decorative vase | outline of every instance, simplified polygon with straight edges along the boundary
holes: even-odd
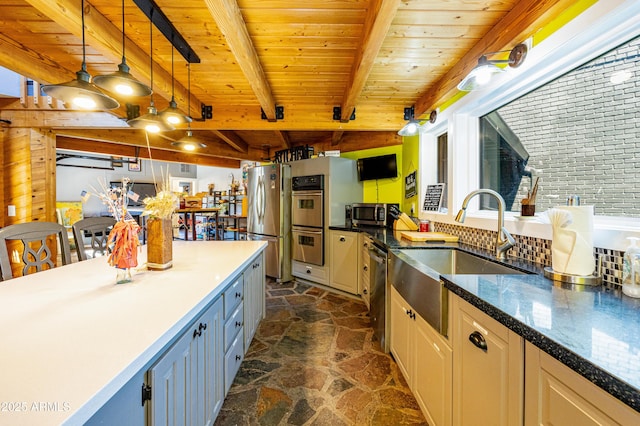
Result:
[[[173,235],[171,219],[150,218],[147,222],[147,268],[151,270],[165,270],[172,267],[172,247]]]

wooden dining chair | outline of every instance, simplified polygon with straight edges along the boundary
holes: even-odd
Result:
[[[47,239],[52,236],[56,238],[60,248],[62,266],[71,263],[70,245],[68,239],[68,234],[65,227],[55,222],[30,222],[11,225],[0,229],[0,268],[3,280],[8,280],[14,278],[11,265],[11,256],[6,243],[13,241],[21,241],[24,249],[21,260],[25,265],[22,271],[23,275],[41,271],[45,269],[55,268],[57,260],[54,256],[54,252],[47,244]]]
[[[116,222],[114,218],[110,217],[90,217],[75,222],[72,226],[75,243],[79,261],[83,261],[90,258],[94,258],[98,255],[107,255],[107,249],[108,235]],[[85,238],[89,239],[88,244],[85,244]]]

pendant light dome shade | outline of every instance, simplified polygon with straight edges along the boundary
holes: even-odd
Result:
[[[110,74],[96,76],[93,80],[94,84],[104,90],[124,96],[132,96],[136,97],[149,96],[152,92],[151,88],[136,79],[129,72],[130,68],[126,63],[125,57],[123,55],[122,63],[118,65],[118,70]]]
[[[143,129],[150,133],[155,133],[175,130],[175,128],[167,123],[159,117],[157,110],[153,102],[148,108],[148,112],[142,116],[132,119],[127,122],[130,127],[136,128]]]
[[[207,145],[204,143],[199,141],[194,137],[191,129],[188,129],[185,136],[178,140],[174,142],[172,142],[172,146],[180,147],[187,151],[193,151],[199,148],[206,148]]]
[[[71,105],[77,108],[89,110],[95,109],[102,110],[109,110],[117,108],[120,106],[119,102],[102,92],[95,84],[91,83],[91,77],[87,71],[84,62],[82,69],[76,73],[76,79],[65,83],[50,85],[45,85],[41,88],[45,94],[60,100],[66,104]]]
[[[184,124],[192,122],[192,118],[183,114],[177,107],[177,104],[173,96],[171,100],[168,107],[164,110],[160,112],[160,117],[164,120],[171,125],[177,125]]]
[[[91,82],[91,77],[86,68],[86,53],[84,23],[84,0],[82,0],[81,5],[82,37],[82,48],[83,56],[81,68],[76,74],[76,79],[68,82],[60,84],[44,85],[41,90],[47,95],[63,101],[66,104],[74,106],[81,109],[88,109],[109,110],[117,108],[120,106],[119,102],[101,91],[96,85]]]

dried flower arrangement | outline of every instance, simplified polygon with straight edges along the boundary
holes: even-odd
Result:
[[[170,190],[170,176],[163,171],[162,180],[160,184],[156,184],[157,195],[153,197],[147,197],[142,200],[145,206],[142,215],[160,219],[171,219],[173,213],[177,206],[179,199],[177,195]]]
[[[106,181],[99,181],[102,191],[96,191],[96,194],[108,208],[110,213],[114,216],[116,222],[108,237],[108,248],[109,254],[107,260],[110,266],[114,266],[120,270],[117,279],[117,283],[131,282],[130,268],[137,266],[137,249],[139,245],[138,235],[140,227],[127,210],[129,199],[131,195],[128,190],[129,179],[124,177],[120,187],[111,187],[106,184]]]

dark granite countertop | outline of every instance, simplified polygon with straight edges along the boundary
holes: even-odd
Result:
[[[442,275],[446,288],[484,312],[640,413],[640,299],[631,298],[616,291],[599,286],[595,287],[560,284],[544,277],[540,266],[508,259],[505,263],[535,273],[527,275]],[[393,230],[377,228],[330,227],[334,229],[367,233],[390,250],[452,247],[475,253],[496,261],[492,254],[479,249],[454,243],[412,242],[402,239]],[[425,266],[425,273],[432,275],[434,271]]]

